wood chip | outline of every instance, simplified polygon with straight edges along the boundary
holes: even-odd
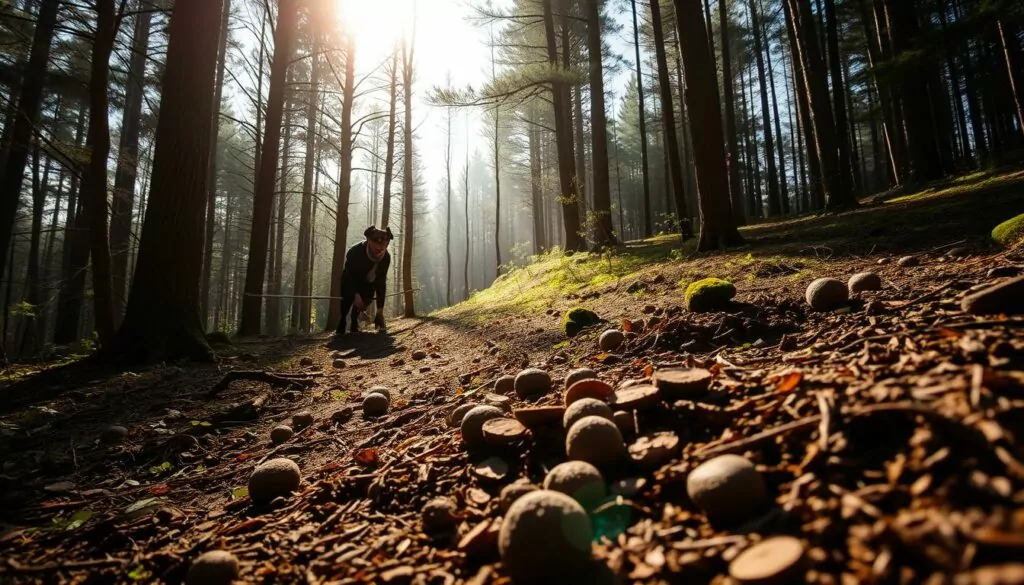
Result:
[[[530,429],[551,425],[561,425],[565,409],[563,406],[547,406],[545,407],[532,407],[516,409],[513,414],[515,418],[525,426]]]
[[[492,457],[473,465],[473,471],[476,476],[481,479],[491,481],[499,481],[505,478],[509,472],[509,468],[506,462],[500,458],[496,457]]]
[[[711,372],[702,368],[674,368],[656,371],[653,376],[653,384],[660,389],[663,396],[667,399],[687,399],[704,394],[709,389],[713,376]]]
[[[653,435],[640,437],[629,446],[628,450],[632,459],[641,466],[651,469],[659,467],[670,462],[679,455],[681,441],[675,433],[669,432],[664,432]]]
[[[476,525],[465,534],[458,543],[457,548],[468,556],[491,556],[497,553],[498,543],[498,534],[501,522],[488,519]]]
[[[607,402],[614,393],[613,387],[605,381],[594,378],[589,378],[574,382],[566,391],[564,397],[564,405],[568,406],[577,401],[583,398],[592,398]]]
[[[743,584],[775,584],[790,583],[796,581],[802,567],[805,552],[803,543],[794,537],[780,536],[767,539],[745,550],[730,563],[729,573],[732,578]]]
[[[616,391],[612,403],[613,408],[620,410],[640,410],[650,408],[658,405],[661,401],[661,397],[659,389],[652,385],[637,385]]]
[[[510,418],[495,418],[485,422],[482,427],[482,432],[484,441],[491,445],[499,447],[509,446],[521,442],[529,437],[529,430],[520,421]]]

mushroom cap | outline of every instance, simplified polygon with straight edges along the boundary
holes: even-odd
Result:
[[[297,489],[301,481],[300,467],[292,460],[285,458],[275,458],[258,465],[251,474],[248,485],[249,495],[253,502],[260,503],[266,503],[280,496],[285,496]]]
[[[578,460],[588,462],[599,468],[613,465],[622,461],[627,454],[627,450],[621,432],[614,422],[601,416],[587,416],[576,421],[567,431],[565,441],[567,457],[571,460]]]
[[[542,582],[574,582],[585,569],[591,558],[591,542],[593,531],[590,519],[582,506],[568,495],[550,490],[538,490],[523,495],[510,506],[499,532],[498,541],[500,556],[506,570],[514,583],[519,584]]]

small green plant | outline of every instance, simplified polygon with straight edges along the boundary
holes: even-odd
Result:
[[[150,467],[149,472],[154,475],[158,475],[162,473],[170,471],[173,467],[171,463],[167,461],[163,461],[160,465]]]

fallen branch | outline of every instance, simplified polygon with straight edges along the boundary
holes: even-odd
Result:
[[[128,560],[115,558],[81,561],[53,562],[40,565],[24,565],[12,559],[7,559],[7,564],[10,568],[9,571],[13,573],[35,573],[57,571],[66,571],[127,564]]]
[[[207,394],[207,398],[214,398],[227,388],[232,382],[243,380],[259,382],[263,382],[276,387],[294,387],[298,389],[305,389],[315,384],[315,380],[309,379],[285,377],[286,376],[264,371],[248,371],[237,370],[227,372],[219,382],[213,386]]]

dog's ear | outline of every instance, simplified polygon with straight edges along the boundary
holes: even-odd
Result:
[[[369,237],[375,230],[376,232],[376,227],[372,225],[366,229],[363,233],[364,237]]]
[[[389,226],[386,229],[386,233],[389,240],[393,240],[394,238],[393,234]]]

